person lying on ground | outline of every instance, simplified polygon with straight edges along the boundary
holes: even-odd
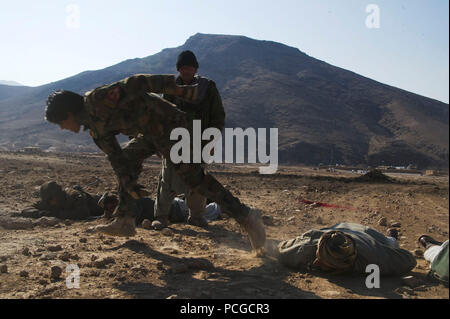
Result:
[[[32,207],[25,208],[20,214],[21,217],[39,218],[45,216],[50,217],[54,217],[65,220],[65,219],[78,220],[86,219],[90,217],[99,216],[103,215],[103,209],[97,204],[101,196],[99,195],[91,195],[86,192],[79,186],[70,187],[63,189],[59,184],[54,181],[44,183],[40,187],[40,200],[32,205]]]
[[[445,242],[440,242],[436,240],[430,236],[426,235],[421,235],[418,240],[419,244],[425,248],[424,257],[430,264],[430,271],[428,275],[430,279],[436,279],[441,282],[448,287],[449,281],[449,242],[448,238]]]
[[[366,267],[371,264],[378,265],[381,275],[401,275],[407,273],[413,269],[417,263],[415,258],[409,251],[399,248],[397,240],[398,233],[393,229],[388,230],[388,237],[369,227],[353,223],[340,223],[333,226],[318,230],[312,229],[293,239],[280,242],[277,247],[277,257],[282,264],[292,268],[307,270],[319,270],[336,273],[345,273],[366,274]]]

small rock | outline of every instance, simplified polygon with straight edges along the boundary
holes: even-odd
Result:
[[[145,218],[142,222],[142,226],[144,229],[148,229],[148,230],[152,229],[152,222],[150,220],[146,219]]]
[[[29,273],[28,272],[23,270],[24,271],[22,271],[19,273],[20,277],[25,277],[25,278],[29,276]]]
[[[69,252],[63,252],[59,257],[60,260],[68,262],[66,261],[69,261],[71,256]]]
[[[413,289],[414,292],[421,291],[419,292],[424,292],[428,290],[428,287],[426,285],[423,285],[419,286]]]
[[[115,259],[112,257],[107,257],[100,260],[94,261],[93,265],[97,268],[102,268],[109,264],[115,264]]]
[[[87,238],[83,238],[85,237],[79,239],[80,244],[81,243],[87,243]]]
[[[317,217],[316,222],[318,224],[323,224],[323,221],[321,217],[319,217],[321,216]]]
[[[77,254],[73,254],[73,256],[72,254],[70,258],[73,260],[79,260],[80,258]]]
[[[56,246],[51,246],[47,247],[47,250],[53,252],[61,251],[62,249],[63,248],[59,245],[54,245]]]
[[[419,279],[413,276],[405,276],[407,277],[402,277],[402,284],[408,286],[406,287],[415,288],[422,285],[423,284],[422,280]]]
[[[30,256],[31,254],[30,250],[28,250],[30,249],[26,247],[22,250],[22,254],[25,256]]]
[[[53,266],[51,269],[51,273],[50,277],[51,279],[56,280],[60,279],[61,273],[62,275],[62,271],[61,267],[57,266]]]
[[[401,223],[399,222],[395,222],[391,224],[391,227],[398,228],[402,227],[401,226]]]
[[[263,223],[268,226],[272,226],[274,225],[273,218],[273,217],[268,215],[264,215],[262,218]]]
[[[136,267],[131,268],[131,273],[132,271],[135,278],[138,275],[142,276],[146,276],[147,275],[149,271],[148,270],[145,266],[141,265],[134,266]]]
[[[288,217],[287,222],[289,222],[295,221],[295,216],[293,216],[289,218]]]
[[[177,234],[177,235],[174,236],[172,240],[175,242],[182,242],[182,236]]]
[[[48,217],[44,216],[34,221],[33,224],[36,226],[47,227],[51,227],[56,225],[59,223],[59,219],[58,219],[54,217]]]
[[[396,289],[395,288],[394,292],[401,295],[415,295],[414,291],[412,291],[414,290],[408,287],[400,287]]]
[[[0,268],[0,273],[6,273],[8,272],[8,268],[7,265],[1,265]]]
[[[158,270],[164,270],[164,266],[163,262],[157,262],[156,266]]]
[[[64,222],[65,225],[68,226],[72,225],[73,223],[74,222],[68,219],[67,218]]]
[[[387,226],[387,219],[386,217],[382,217],[378,222],[378,225],[381,226]]]
[[[41,259],[40,257],[39,260],[42,261],[53,260],[57,258],[57,257],[56,253],[50,253],[42,255]]]
[[[164,228],[161,232],[164,236],[173,236],[173,234],[174,234],[172,230],[168,228]]]
[[[415,249],[417,250],[414,250],[414,255],[419,258],[423,258],[424,254],[425,253],[421,250],[419,249]]]
[[[48,281],[43,279],[41,279],[37,282],[41,285],[45,285],[44,286],[48,284]]]
[[[91,256],[91,261],[94,261],[98,259],[98,256],[94,255]]]

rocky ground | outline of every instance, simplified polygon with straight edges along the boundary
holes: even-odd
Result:
[[[81,185],[90,193],[99,193],[116,188],[112,169],[102,155],[27,155],[0,153],[0,227],[0,272],[0,298],[276,298],[449,298],[449,289],[426,280],[428,264],[421,256],[423,250],[415,243],[420,234],[427,233],[439,240],[448,239],[449,226],[448,177],[426,177],[406,175],[390,175],[395,181],[372,180],[358,181],[353,173],[319,171],[305,167],[281,167],[275,175],[258,175],[256,166],[217,165],[210,168],[214,175],[244,202],[262,209],[267,227],[268,242],[274,244],[278,241],[292,238],[311,228],[320,228],[344,221],[365,224],[384,233],[394,223],[400,230],[400,245],[417,255],[418,266],[410,273],[418,280],[412,284],[396,277],[382,278],[380,289],[366,289],[364,276],[334,276],[323,273],[307,273],[286,268],[269,255],[261,259],[252,254],[248,240],[234,220],[226,218],[212,222],[207,230],[184,224],[172,224],[166,232],[160,232],[139,228],[134,238],[116,238],[87,232],[88,228],[104,221],[100,220],[73,222],[47,218],[36,220],[11,218],[12,214],[20,211],[38,199],[39,186],[46,181],[55,180],[64,186]],[[155,192],[160,164],[155,158],[146,162],[140,182]],[[73,273],[65,271],[69,265],[78,267],[80,275],[80,288],[68,289],[65,278]],[[313,202],[330,203],[345,208],[321,207]]]

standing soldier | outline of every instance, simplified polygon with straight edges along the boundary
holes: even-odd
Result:
[[[175,105],[159,97],[156,93],[160,93],[179,96],[188,101],[197,102],[199,95],[199,86],[177,86],[173,75],[135,75],[109,85],[103,86],[87,93],[84,97],[72,92],[63,90],[52,93],[47,100],[46,117],[48,121],[59,125],[61,129],[65,129],[78,133],[82,125],[89,130],[96,145],[106,153],[118,179],[119,204],[116,209],[116,219],[110,224],[96,226],[97,231],[116,236],[132,236],[136,234],[135,227],[136,200],[149,194],[136,182],[142,169],[142,164],[145,159],[157,153],[169,160],[171,147],[177,142],[169,140],[172,130],[179,127],[190,128],[185,113],[177,109]],[[195,191],[217,203],[237,221],[248,234],[252,247],[259,253],[265,242],[266,237],[260,211],[243,204],[226,189],[212,176],[204,171],[200,164],[179,163],[174,166],[176,172],[191,191]],[[122,150],[116,138],[119,133],[134,137]]]
[[[179,75],[175,80],[178,85],[198,85],[199,95],[195,102],[189,102],[176,96],[165,94],[163,98],[175,104],[178,108],[186,113],[187,120],[191,123],[194,120],[200,120],[202,130],[212,127],[223,130],[225,123],[225,113],[220,95],[214,82],[204,77],[196,76],[199,65],[195,55],[190,51],[184,51],[179,54],[176,65]],[[188,223],[195,226],[206,227],[208,223],[204,217],[206,204],[206,198],[199,192],[188,188],[181,178],[176,174],[174,166],[169,159],[163,157],[162,164],[162,168],[159,180],[157,194],[155,204],[155,219],[152,224],[153,228],[159,230],[167,226],[169,211],[175,196],[184,193],[189,211]],[[208,143],[209,141],[204,140],[202,146]],[[202,163],[203,169],[206,170],[206,164]],[[189,135],[193,136],[192,130]]]

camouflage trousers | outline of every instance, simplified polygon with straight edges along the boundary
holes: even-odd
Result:
[[[142,164],[145,159],[155,154],[157,154],[166,159],[173,166],[173,170],[182,182],[192,193],[196,193],[215,202],[220,205],[223,211],[229,214],[239,222],[243,221],[248,215],[250,210],[249,207],[241,203],[239,199],[236,197],[211,175],[206,172],[201,163],[183,163],[175,164],[170,161],[170,152],[171,148],[177,141],[170,140],[170,134],[172,130],[177,127],[183,127],[191,131],[189,126],[193,123],[187,123],[185,113],[179,110],[171,103],[161,98],[151,95],[147,95],[142,106],[147,108],[149,120],[141,130],[143,133],[132,139],[122,150],[122,155],[125,160],[121,165],[115,164],[116,175],[118,171],[127,171],[127,175],[131,178],[131,183],[136,182],[142,169]],[[119,204],[116,215],[129,215],[134,216],[136,211],[136,200],[123,189],[119,186]]]
[[[176,172],[173,164],[165,158],[162,161],[162,167],[159,180],[157,194],[155,202],[155,218],[162,217],[168,217],[170,209],[174,199],[177,195],[184,194],[185,196],[187,206],[189,209],[189,215],[195,218],[202,217],[204,216],[206,207],[206,198],[198,192],[190,190],[188,186],[181,179]],[[201,166],[205,170],[205,164]]]

